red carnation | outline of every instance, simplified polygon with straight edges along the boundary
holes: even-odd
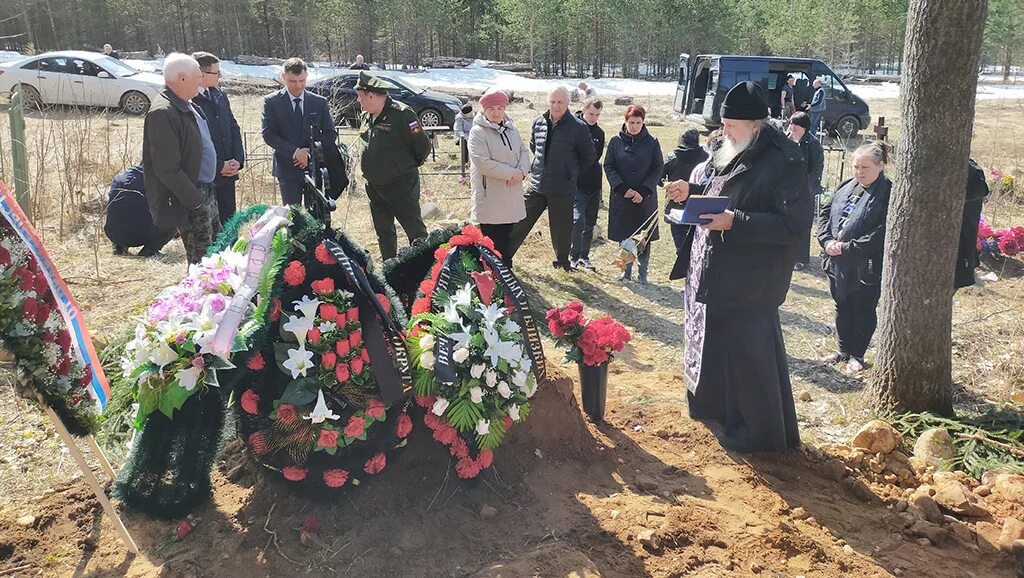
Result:
[[[262,371],[265,367],[265,360],[261,352],[257,352],[255,355],[251,356],[247,362],[247,368],[253,371]]]
[[[346,322],[350,323],[359,321],[359,311],[357,307],[353,307],[348,309],[346,313]]]
[[[474,478],[480,474],[480,467],[475,460],[468,457],[466,457],[459,460],[456,465],[456,471],[458,476],[463,479],[469,479]]]
[[[12,263],[11,258],[10,252],[4,247],[0,247],[0,264],[7,266]]]
[[[382,453],[378,453],[366,462],[364,466],[364,471],[368,474],[373,475],[378,474],[386,467],[386,456]]]
[[[361,357],[356,357],[349,362],[351,373],[355,375],[359,375],[363,371],[363,367],[364,363]]]
[[[45,306],[41,306],[37,308],[35,316],[35,323],[40,326],[46,323],[49,317],[50,313],[50,308]]]
[[[29,297],[23,302],[22,307],[22,314],[25,319],[30,320],[34,320],[37,311],[38,305],[34,298]]]
[[[420,297],[415,300],[412,307],[411,312],[413,316],[418,315],[424,313],[429,312],[431,303],[429,297]]]
[[[34,282],[34,290],[38,296],[42,296],[46,295],[49,289],[49,286],[45,276],[42,272],[35,275]]]
[[[83,368],[83,375],[79,382],[82,387],[84,387],[91,382],[93,376],[92,373],[91,365],[85,365]]]
[[[45,343],[55,343],[58,337],[52,331],[46,330],[48,331],[44,331],[42,338]]]
[[[390,314],[391,308],[391,303],[389,299],[386,295],[381,293],[377,293],[376,297],[381,306],[386,314]]]
[[[277,410],[277,420],[284,424],[289,424],[293,422],[297,416],[295,406],[291,404],[286,403],[280,405]]]
[[[342,486],[346,483],[349,473],[343,469],[330,469],[323,472],[323,479],[326,486],[333,488],[337,488]]]
[[[424,279],[421,283],[419,287],[420,292],[425,296],[429,297],[433,292],[435,288],[436,284],[432,279]]]
[[[334,430],[322,429],[319,434],[317,445],[318,447],[333,448],[337,446],[338,431]]]
[[[358,438],[364,435],[365,431],[365,421],[362,417],[352,416],[344,429],[345,436],[349,438]]]
[[[396,430],[397,437],[402,438],[407,438],[413,427],[413,423],[411,419],[407,414],[403,413],[399,417]]]
[[[347,364],[342,362],[336,363],[335,371],[335,375],[338,382],[343,384],[349,381],[350,377],[351,377],[349,368]]]
[[[326,295],[333,292],[335,288],[334,282],[332,278],[324,278],[313,282],[312,281],[311,286],[314,292],[319,295]]]
[[[294,260],[288,264],[283,273],[283,277],[286,284],[293,287],[300,285],[305,279],[306,274],[305,269],[301,262]]]
[[[260,432],[256,432],[251,434],[248,439],[250,447],[255,454],[259,455],[263,455],[267,453],[269,449],[262,433]]]
[[[424,423],[428,428],[432,430],[436,430],[443,425],[443,423],[440,418],[431,412],[427,412],[424,416]],[[429,405],[425,407],[428,409],[432,406]]]
[[[315,256],[318,261],[326,265],[331,265],[337,262],[334,257],[326,247],[322,243],[317,245],[315,249]]]
[[[288,466],[283,469],[282,473],[287,480],[296,482],[302,480],[306,477],[307,473],[306,469],[294,466]]]
[[[66,376],[70,373],[71,364],[70,360],[67,356],[63,356],[60,360],[55,370],[56,374],[61,377]]]
[[[480,468],[483,469],[489,468],[493,462],[493,452],[490,450],[481,450],[477,457],[477,462]]]
[[[369,363],[370,361],[370,356],[367,349],[364,348],[361,352],[360,355],[360,359],[363,361],[364,365]]]
[[[443,262],[447,256],[451,249],[447,246],[441,246],[435,249],[434,256],[435,261],[439,262]]]
[[[416,399],[416,404],[425,409],[431,408],[436,401],[436,396],[418,396]]]
[[[329,351],[321,354],[321,364],[323,368],[329,370],[334,369],[337,359],[337,355],[333,352]]]
[[[356,330],[349,334],[348,340],[352,347],[358,347],[362,342],[362,336],[360,330]]]
[[[279,320],[282,310],[282,304],[280,299],[275,297],[272,301],[269,312],[269,318],[271,322],[276,322]]]
[[[336,342],[335,346],[335,350],[340,357],[344,357],[348,355],[351,349],[351,345],[347,339],[343,339]]]
[[[461,438],[457,438],[452,444],[450,450],[450,454],[455,457],[459,459],[465,458],[469,455],[469,451],[468,446],[465,441]]]
[[[507,432],[512,426],[514,422],[514,421],[511,417],[506,415],[507,416],[504,416],[503,420],[505,427],[505,431]]]
[[[258,410],[259,396],[252,389],[247,389],[242,395],[240,401],[240,405],[245,412],[251,414],[256,414]]]
[[[34,274],[27,269],[21,268],[13,272],[14,276],[18,277],[20,282],[18,287],[22,291],[28,291],[33,289],[34,285]]]
[[[458,439],[457,430],[453,427],[447,424],[441,424],[435,431],[433,437],[435,440],[445,445],[450,445]]]
[[[58,332],[58,344],[63,352],[67,352],[70,348],[71,342],[71,338],[69,332],[65,329]]]
[[[319,314],[322,319],[329,321],[334,321],[337,317],[338,313],[337,308],[334,304],[326,303],[322,303],[319,307]]]
[[[380,401],[375,399],[371,399],[365,412],[366,415],[377,420],[383,419],[385,412],[385,405]]]
[[[318,327],[312,327],[307,333],[306,337],[310,344],[314,346],[318,345],[320,341],[321,337],[321,333]]]

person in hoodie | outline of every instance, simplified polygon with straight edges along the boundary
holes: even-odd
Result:
[[[615,241],[627,240],[639,229],[647,223],[658,210],[657,186],[663,174],[664,163],[659,141],[647,131],[645,124],[646,111],[642,105],[634,104],[626,109],[621,132],[610,140],[606,154],[604,169],[611,189],[608,218],[608,239]],[[659,238],[656,218],[649,240],[638,256],[638,283],[646,286],[651,244]],[[630,281],[632,273],[632,263],[628,263],[620,280]]]
[[[570,250],[570,266],[574,269],[596,270],[589,260],[589,255],[600,202],[600,195],[602,187],[602,167],[600,161],[605,145],[605,134],[598,124],[603,107],[602,101],[595,97],[588,97],[582,109],[575,115],[588,125],[597,156],[593,164],[582,170],[577,182],[577,189],[574,197],[572,242]]]
[[[495,90],[486,92],[480,99],[481,110],[475,117],[468,138],[472,199],[471,220],[479,224],[482,232],[493,240],[496,249],[507,266],[512,267],[512,251],[510,245],[510,238],[514,225],[526,217],[526,207],[523,192],[523,182],[530,173],[530,150],[505,111],[510,98],[503,92]]]
[[[698,130],[690,128],[681,134],[677,147],[668,157],[665,163],[662,178],[662,183],[685,179],[689,179],[695,168],[709,158],[709,154],[700,144],[700,134]],[[687,229],[685,225],[670,223],[670,228],[677,253],[681,250],[686,238]]]
[[[453,127],[453,132],[456,138],[460,141],[461,155],[460,171],[463,179],[460,183],[464,182],[466,167],[469,159],[468,148],[468,137],[474,121],[474,114],[472,105],[466,103],[461,109],[461,114],[456,116]]]

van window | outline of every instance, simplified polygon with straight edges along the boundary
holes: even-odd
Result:
[[[816,78],[822,82],[822,86],[826,92],[826,97],[832,99],[839,99],[845,97],[846,90],[842,83],[834,76],[830,74],[825,75],[820,75]]]

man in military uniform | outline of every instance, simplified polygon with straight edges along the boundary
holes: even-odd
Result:
[[[367,191],[373,223],[378,239],[382,259],[386,260],[397,255],[397,234],[395,226],[396,218],[405,231],[410,242],[427,235],[427,230],[421,216],[419,200],[420,192],[418,167],[425,161],[431,149],[431,142],[420,125],[415,111],[406,105],[392,100],[387,91],[392,85],[366,72],[361,72],[356,87],[358,101],[363,111],[360,116],[360,136],[364,143],[361,164],[362,173],[367,182]]]

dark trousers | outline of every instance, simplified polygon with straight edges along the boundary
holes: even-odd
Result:
[[[386,184],[375,184],[367,182],[366,187],[372,219],[378,240],[382,261],[397,256],[397,231],[395,225],[396,219],[405,231],[410,243],[415,240],[427,236],[427,229],[421,217],[419,176],[418,172],[412,172]]]
[[[279,178],[279,183],[283,204],[286,205],[301,204],[304,185],[303,181],[284,180]]]
[[[187,218],[178,228],[185,248],[188,264],[196,264],[200,262],[213,242],[221,231],[221,227],[214,186],[211,182],[210,184],[198,184],[199,189],[206,201],[203,205],[189,211]]]
[[[510,248],[510,239],[515,223],[509,223],[505,224],[480,224],[480,228],[483,234],[492,239],[496,250],[501,254],[503,262],[510,268],[512,267],[512,254]]]
[[[597,218],[600,202],[600,191],[578,191],[574,197],[573,206],[573,224],[570,254],[570,259],[589,259],[589,253],[592,245],[593,233]]]
[[[466,175],[466,169],[468,166],[469,161],[468,142],[466,138],[461,139],[461,155],[460,172],[463,177],[467,176]]]
[[[842,292],[842,300],[836,299],[840,292],[834,278],[830,277],[830,291],[836,304],[836,315],[835,319],[839,351],[859,359],[863,358],[877,326],[877,305],[880,298],[880,285],[867,285],[855,281],[853,285]]]
[[[573,226],[573,198],[569,196],[549,196],[530,191],[525,198],[526,208],[526,217],[515,225],[511,234],[510,247],[512,255],[516,253],[542,214],[547,210],[549,214],[549,230],[555,257],[553,264],[568,268]]]
[[[636,261],[638,265],[638,278],[641,282],[646,283],[650,259],[651,243],[654,241],[649,241],[643,251],[638,254]],[[632,275],[633,263],[631,262],[625,265],[623,276],[626,279],[630,279]]]
[[[822,112],[809,112],[811,130],[812,134],[818,135],[817,134],[819,130],[819,125],[821,118]]]
[[[685,244],[687,232],[687,226],[673,223],[669,223],[675,249],[677,255],[682,251]]]
[[[223,226],[236,212],[236,179],[218,179],[215,183],[216,196],[220,222]]]

